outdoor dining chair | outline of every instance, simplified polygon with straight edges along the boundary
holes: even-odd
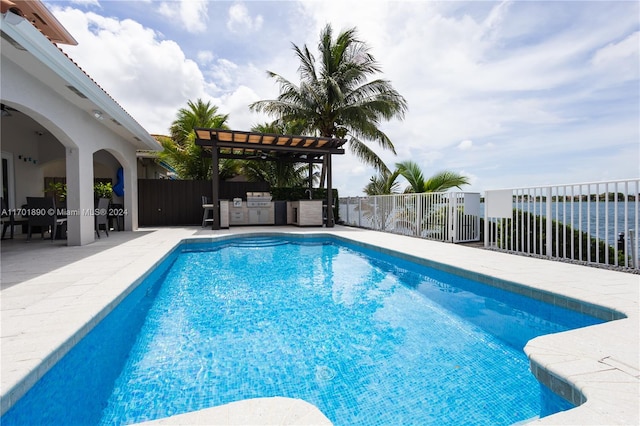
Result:
[[[65,233],[67,219],[58,217],[54,199],[49,197],[27,197],[26,213],[28,214],[28,229],[27,242],[31,239],[32,232],[34,227],[40,227],[41,237],[44,238],[44,232],[50,232],[51,240],[55,240],[59,229]]]
[[[9,210],[7,203],[4,198],[0,198],[1,209],[0,222],[2,225],[2,232],[1,239],[4,240],[7,229],[10,228],[10,239],[14,239],[14,227],[17,223],[16,222],[15,215],[13,211]]]
[[[214,219],[213,218],[213,204],[209,202],[209,200],[207,196],[202,196],[202,206],[203,210],[202,227],[205,227],[207,223],[212,223]]]
[[[97,206],[94,217],[95,217],[95,230],[96,234],[100,239],[100,227],[103,226],[107,237],[109,236],[108,232],[109,228],[109,218],[108,213],[110,200],[107,198],[100,198],[98,201]]]

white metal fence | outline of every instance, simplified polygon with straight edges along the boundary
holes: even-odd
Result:
[[[593,263],[638,268],[638,241],[637,237],[640,196],[640,179],[544,186],[486,191],[484,215],[484,245],[512,252],[535,254],[553,258],[565,258]]]
[[[339,218],[347,225],[447,242],[459,242],[480,241],[480,193],[448,192],[442,193],[400,194],[362,197],[355,197],[339,198]]]

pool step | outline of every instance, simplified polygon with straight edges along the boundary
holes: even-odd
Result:
[[[257,248],[264,247],[271,247],[275,246],[284,245],[288,243],[288,241],[283,239],[278,238],[264,237],[250,237],[248,238],[243,238],[233,241],[228,245],[235,247]]]
[[[235,238],[227,241],[223,241],[219,244],[207,246],[197,245],[193,246],[188,244],[180,250],[182,253],[215,252],[227,247],[248,248],[246,249],[255,248],[259,248],[272,247],[289,244],[290,240],[273,237],[244,237],[242,238]]]

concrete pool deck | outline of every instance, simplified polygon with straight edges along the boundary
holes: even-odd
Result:
[[[602,315],[621,313],[628,318],[534,339],[525,348],[537,377],[566,398],[585,403],[574,409],[531,422],[541,424],[640,424],[640,317],[639,310],[640,276],[631,274],[532,258],[384,233],[337,226],[333,228],[243,227],[214,231],[195,227],[144,229],[134,232],[114,232],[92,244],[81,247],[66,247],[63,242],[36,239],[28,243],[23,239],[1,241],[0,254],[1,279],[0,302],[1,314],[0,339],[1,407],[3,413],[18,399],[132,288],[144,274],[181,240],[187,238],[203,238],[254,232],[327,233],[436,262],[446,268],[464,268],[469,276],[494,277],[497,284],[518,283],[518,292],[534,292],[550,302],[571,307],[583,306]],[[155,421],[159,424],[240,424],[244,422],[267,424],[328,424],[326,417],[302,401],[276,397],[273,401],[250,400]],[[242,417],[253,412],[257,417]],[[283,409],[292,416],[283,416]]]

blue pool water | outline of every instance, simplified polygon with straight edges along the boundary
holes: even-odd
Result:
[[[352,245],[321,238],[242,238],[211,244],[184,244],[53,368],[1,419],[2,425],[27,424],[125,424],[160,418],[254,397],[283,396],[303,399],[317,406],[334,424],[508,424],[570,407],[556,404],[530,373],[528,361],[521,348],[533,337],[602,322],[596,319],[487,286],[471,280]]]

